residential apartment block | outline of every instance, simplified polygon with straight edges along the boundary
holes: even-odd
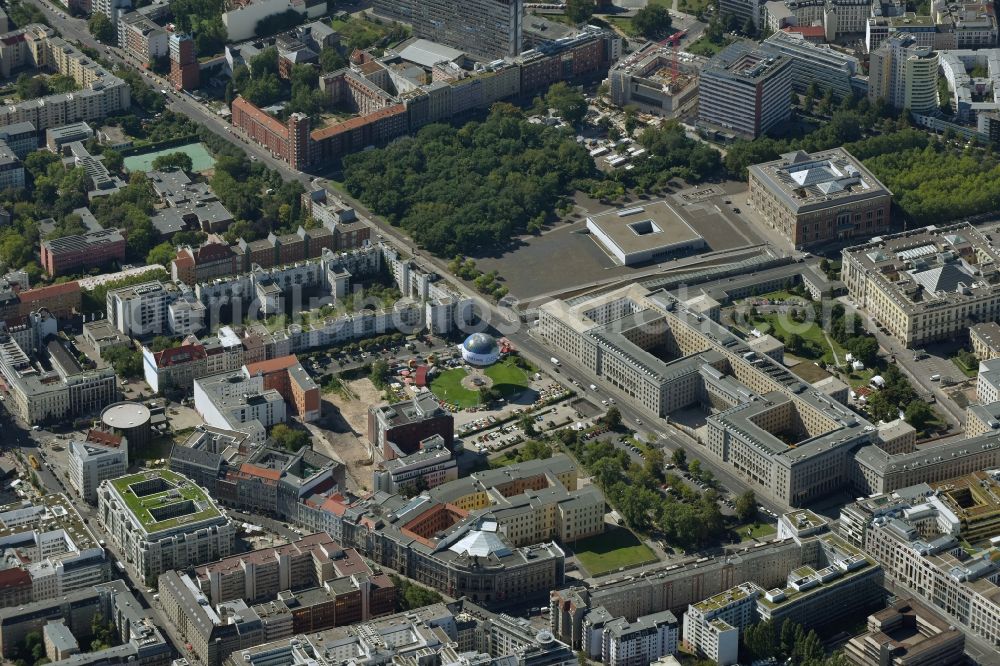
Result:
[[[744,138],[756,138],[790,117],[793,70],[792,61],[786,57],[752,49],[740,42],[728,47],[711,59],[702,70],[699,85],[698,123],[709,128],[729,132]]]
[[[148,18],[145,14],[138,12],[130,12],[123,15],[117,24],[118,36],[118,45],[126,56],[142,67],[147,67],[162,58],[167,58],[169,51],[169,37],[167,31]]]
[[[316,633],[298,635],[234,652],[225,666],[335,666],[343,662],[346,654],[359,664],[428,662],[436,664],[489,664],[501,662],[513,666],[576,666],[578,661],[572,650],[545,631],[539,632],[524,620],[504,614],[490,612],[465,598],[450,604],[434,604],[359,624],[353,627],[340,627]]]
[[[344,467],[306,446],[294,453],[267,447],[246,433],[201,425],[184,442],[173,447],[169,460],[170,469],[188,477],[207,490],[212,497],[232,508],[278,517],[284,520],[295,520],[298,516],[300,503],[317,495],[331,494],[344,487]]]
[[[924,484],[901,489],[895,492],[864,499],[842,509],[840,530],[844,538],[861,547],[882,565],[887,579],[946,617],[949,623],[1000,646],[1000,608],[997,582],[1000,578],[997,562],[992,558],[992,544],[985,548],[964,545],[977,538],[977,528],[988,525],[998,514],[994,493],[998,482],[990,475],[980,473],[966,479],[955,479],[935,487]],[[978,517],[987,508],[983,521],[968,522],[970,517]],[[996,534],[995,525],[981,534]]]
[[[83,368],[78,361],[80,353],[69,339],[57,335],[57,319],[45,310],[28,314],[28,324],[9,328],[0,333],[0,372],[7,389],[7,409],[28,424],[63,422],[77,417],[95,413],[119,399],[115,372],[111,367]],[[79,296],[79,287],[75,286],[75,293]],[[24,350],[32,350],[31,356]]]
[[[249,377],[263,376],[265,390],[274,389],[282,396],[294,414],[304,421],[314,421],[320,417],[320,391],[315,382],[302,366],[294,354],[278,358],[247,364],[244,371]]]
[[[264,388],[263,376],[248,377],[242,371],[208,376],[195,379],[193,383],[195,408],[207,424],[219,428],[247,432],[255,441],[263,442],[266,428],[285,421],[287,412],[285,401],[277,390]]]
[[[756,601],[763,594],[763,590],[753,582],[746,582],[690,606],[684,616],[683,640],[689,648],[722,666],[730,666],[738,662],[739,633],[757,622]]]
[[[472,0],[458,4],[444,0],[377,0],[372,4],[376,14],[410,25],[416,36],[442,42],[458,49],[490,59],[510,57],[520,54],[522,50],[524,12],[522,0]]]
[[[308,118],[294,114],[284,123],[239,96],[232,105],[232,124],[249,138],[296,168],[336,163],[344,156],[372,145],[382,146],[429,123],[441,121],[474,109],[487,109],[498,100],[544,92],[553,83],[566,80],[591,80],[602,76],[621,53],[621,39],[613,33],[588,26],[575,35],[539,46],[506,61],[501,57],[488,63],[479,62],[452,48],[421,40],[377,58],[364,53],[348,69],[326,73],[320,80],[320,88],[333,104],[339,102],[357,114],[347,119],[313,129]],[[408,2],[402,4],[425,10],[464,13],[479,5],[511,6],[521,0],[476,0],[458,5],[445,2]],[[462,49],[474,54],[483,43],[477,38],[471,38],[476,47]]]
[[[16,605],[56,598],[77,590],[90,588],[108,580],[110,576],[110,563],[104,550],[68,497],[62,494],[49,494],[34,503],[21,502],[0,506],[0,544],[4,551],[3,575],[5,586],[0,592],[0,599],[5,600],[5,605]]]
[[[853,301],[889,331],[891,335],[908,347],[916,347],[937,340],[954,338],[976,323],[1000,319],[1000,274],[998,270],[1000,255],[980,231],[965,223],[944,227],[922,228],[875,239],[868,243],[844,249],[842,278]]]
[[[811,154],[800,151],[783,155],[778,160],[750,166],[748,203],[797,250],[854,238],[867,239],[890,230],[892,194],[863,164],[842,147],[830,150]]]
[[[54,70],[75,80],[82,89],[68,93],[61,93],[0,107],[0,127],[30,121],[38,131],[79,121],[99,120],[126,110],[130,107],[130,88],[124,81],[113,75],[74,46],[58,36],[52,28],[38,24],[29,24],[20,29],[0,36],[0,74],[8,78],[11,71],[24,67]]]
[[[940,57],[930,47],[919,45],[913,37],[905,32],[885,39],[870,55],[868,96],[871,101],[883,100],[895,108],[922,114],[936,110],[939,106],[937,81]]]
[[[386,460],[377,466],[373,473],[373,488],[383,492],[396,493],[425,488],[429,489],[458,478],[458,464],[454,455],[449,449],[441,435],[432,435],[420,442],[418,450],[411,454]]]

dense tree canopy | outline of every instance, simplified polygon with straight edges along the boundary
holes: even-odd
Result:
[[[655,39],[664,37],[668,35],[672,26],[672,19],[666,7],[658,5],[649,5],[638,10],[632,20],[632,25],[637,32],[649,39]]]
[[[157,156],[153,161],[151,165],[153,170],[160,170],[178,168],[188,172],[193,171],[193,164],[192,159],[187,153],[180,151]]]
[[[471,122],[460,129],[440,124],[426,126],[415,137],[403,139],[384,149],[355,154],[344,158],[347,189],[392,223],[402,227],[426,248],[440,255],[452,256],[507,244],[511,237],[543,222],[550,213],[553,201],[572,190],[576,181],[595,175],[594,165],[585,148],[558,130],[528,123],[521,112],[508,104],[497,104],[484,122]]]
[[[101,13],[95,12],[88,21],[88,31],[100,42],[106,44],[110,44],[114,43],[116,33],[114,25],[108,17]]]

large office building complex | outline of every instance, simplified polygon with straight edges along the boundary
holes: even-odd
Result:
[[[760,49],[775,55],[784,55],[792,61],[792,88],[800,93],[805,92],[813,82],[821,82],[823,88],[831,90],[838,98],[849,98],[856,90],[865,89],[867,84],[862,74],[861,62],[855,57],[821,44],[815,44],[799,33],[778,30],[760,44]]]
[[[783,155],[776,161],[749,166],[749,204],[796,249],[818,246],[853,238],[867,238],[884,233],[890,229],[892,193],[859,161],[842,147],[812,154],[799,151]]]
[[[519,55],[522,50],[522,32],[524,16],[523,0],[466,0],[462,2],[453,2],[449,0],[376,0],[372,6],[377,14],[411,25],[416,36],[444,43],[454,47],[483,57],[495,59]]]
[[[947,617],[951,623],[996,645],[1000,645],[1000,566],[994,557],[995,549],[989,540],[982,541],[983,536],[996,534],[997,518],[1000,514],[996,497],[998,483],[994,474],[979,473],[930,485],[924,483],[860,500],[842,509],[840,530],[845,539],[862,548],[883,566],[886,577]]]
[[[698,122],[705,127],[731,133],[744,138],[756,138],[790,117],[793,70],[791,59],[783,56],[752,49],[741,42],[728,47],[712,59],[702,70],[699,88]]]
[[[27,324],[0,331],[0,374],[7,388],[7,409],[28,424],[49,423],[95,413],[119,398],[115,372],[111,367],[85,368],[78,362],[79,352],[70,340],[57,335],[57,319],[46,310],[30,313]]]
[[[978,322],[996,321],[1000,315],[1000,255],[984,234],[967,223],[937,228],[921,228],[890,236],[876,238],[868,243],[844,249],[842,278],[853,301],[888,330],[891,335],[909,348],[934,341],[954,338]]]
[[[236,528],[205,490],[179,474],[164,469],[139,473],[102,482],[98,489],[98,517],[109,537],[124,557],[124,563],[139,580],[151,585],[161,573],[167,570],[201,564],[229,556],[234,549]]]
[[[538,336],[554,349],[611,385],[613,393],[651,418],[663,418],[682,408],[704,409],[707,423],[703,451],[729,466],[758,492],[788,506],[801,506],[850,485],[865,494],[884,492],[923,480],[937,480],[1000,463],[1000,430],[947,441],[931,448],[912,449],[912,432],[900,428],[878,428],[836,399],[844,393],[834,386],[828,395],[820,385],[811,386],[768,355],[754,351],[747,342],[666,291],[650,291],[634,285],[600,295],[546,303],[539,309]]]

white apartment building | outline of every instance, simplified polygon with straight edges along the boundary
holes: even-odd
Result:
[[[162,334],[166,330],[167,316],[168,294],[163,284],[157,280],[145,283],[108,290],[106,297],[106,308],[108,319],[117,330],[129,337],[148,337]]]
[[[90,503],[96,503],[98,486],[105,480],[117,478],[125,474],[128,467],[128,444],[124,439],[120,446],[84,441],[72,441],[69,446],[68,470],[70,483],[83,499]]]
[[[222,559],[234,553],[236,527],[205,490],[180,474],[166,470],[154,470],[103,481],[98,488],[98,518],[110,539],[123,555],[125,566],[146,585],[153,585],[160,574],[171,569],[181,569]]]
[[[986,405],[1000,401],[1000,358],[980,362],[977,380],[977,391],[976,395],[980,404]]]
[[[4,568],[19,568],[27,571],[31,578],[33,602],[53,598],[71,591],[86,588],[107,581],[110,573],[110,564],[103,549],[68,498],[61,493],[44,496],[37,504],[19,502],[0,507],[0,551],[7,553]]]
[[[194,298],[192,293],[186,297],[182,297],[167,306],[167,327],[173,335],[185,336],[194,334],[205,328],[206,306],[198,300]]]
[[[888,38],[875,50],[870,55],[868,98],[872,101],[883,100],[895,108],[908,110],[914,113],[928,113],[938,108],[938,91],[937,84],[939,57],[930,47],[918,45],[915,38],[907,33],[899,33]]]
[[[685,643],[699,654],[716,662],[720,666],[729,666],[738,662],[739,633],[757,621],[757,598],[763,594],[763,589],[754,582],[745,582],[710,598],[689,606],[684,618],[683,639]]]
[[[264,380],[262,376],[247,377],[239,372],[214,375],[195,379],[193,383],[195,408],[209,426],[247,432],[246,426],[250,426],[249,432],[255,441],[263,441],[263,429],[285,421],[287,417],[285,401],[276,389],[264,389]]]
[[[629,622],[622,617],[608,623],[603,629],[601,659],[605,666],[644,666],[664,656],[675,654],[678,648],[679,624],[675,616],[669,610],[640,617],[634,622]]]

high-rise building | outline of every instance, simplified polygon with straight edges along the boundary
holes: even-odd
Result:
[[[742,43],[735,43],[716,56],[703,68],[700,83],[698,119],[699,124],[728,131],[746,138],[756,138],[772,127],[786,120],[791,114],[792,64],[790,59],[781,55],[772,55],[749,47]]]
[[[518,55],[522,50],[523,0],[465,0],[458,2],[451,0],[375,0],[372,7],[376,13],[411,25],[416,36],[438,41],[461,50],[489,58],[499,58]]]
[[[901,33],[886,39],[870,56],[868,97],[872,101],[882,99],[895,108],[906,109],[915,113],[928,113],[939,107],[937,82],[939,57],[930,47],[918,44],[911,34]]]
[[[200,71],[193,39],[190,35],[182,34],[172,34],[169,40],[170,80],[176,90],[190,90],[197,89],[200,84]]]

